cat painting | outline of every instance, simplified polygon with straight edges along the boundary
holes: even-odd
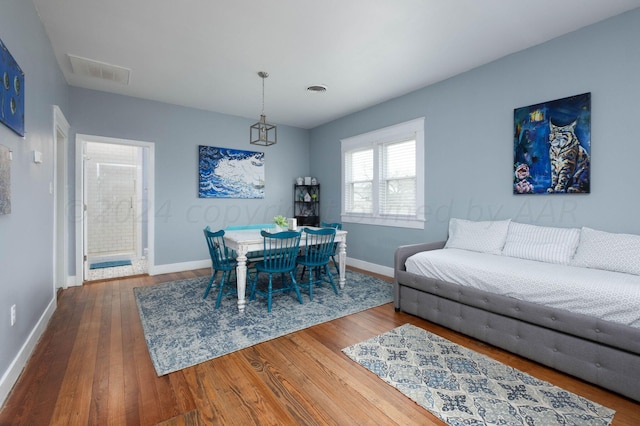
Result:
[[[581,145],[579,140],[575,133],[576,121],[564,126],[559,126],[550,121],[549,146],[549,157],[551,173],[551,183],[547,191],[549,193],[586,193],[590,192],[589,170],[590,166],[590,160],[589,155],[585,148]]]

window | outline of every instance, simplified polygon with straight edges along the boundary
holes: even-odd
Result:
[[[424,118],[414,120],[342,140],[342,221],[359,223],[414,228],[424,228]]]

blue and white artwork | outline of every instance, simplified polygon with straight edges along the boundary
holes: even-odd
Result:
[[[199,198],[243,198],[247,199],[264,198],[264,186],[265,182],[264,165],[264,153],[226,148],[206,146],[199,146]]]

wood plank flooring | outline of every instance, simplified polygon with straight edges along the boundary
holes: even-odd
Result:
[[[161,282],[209,275],[207,269],[151,277],[142,276],[92,283],[59,292],[58,307],[19,380],[0,412],[0,425],[161,425],[258,424],[283,425],[293,424],[324,425],[442,425],[441,421],[341,353],[341,349],[406,323],[411,323],[533,375],[616,410],[613,425],[640,425],[640,404],[524,359],[407,314],[395,313],[391,303],[303,330],[158,378],[149,357],[132,288]]]

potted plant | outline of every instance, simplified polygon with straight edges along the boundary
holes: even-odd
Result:
[[[279,232],[287,229],[288,225],[286,216],[278,215],[273,218],[274,222],[276,225],[276,231]]]

